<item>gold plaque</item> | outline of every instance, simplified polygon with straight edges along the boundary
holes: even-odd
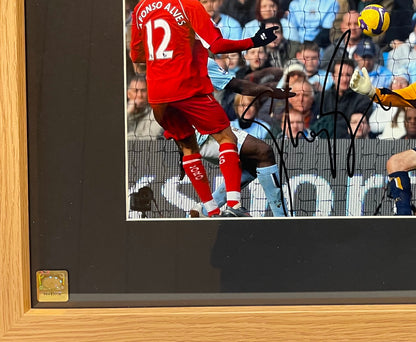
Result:
[[[67,302],[69,298],[68,279],[68,272],[65,270],[43,270],[36,272],[37,294],[37,298],[38,302]]]

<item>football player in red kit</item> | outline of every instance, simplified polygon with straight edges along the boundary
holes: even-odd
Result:
[[[227,195],[227,206],[221,216],[249,216],[248,212],[240,204],[240,188],[241,170],[235,135],[231,131],[229,120],[221,105],[212,96],[213,89],[207,70],[208,49],[214,54],[240,51],[268,44],[276,38],[274,32],[278,27],[259,30],[254,37],[242,40],[228,40],[223,38],[218,28],[215,27],[204,7],[196,0],[143,0],[135,7],[132,17],[131,58],[137,71],[141,62],[146,64],[149,102],[153,109],[155,118],[164,129],[166,138],[175,140],[184,153],[183,166],[192,184],[208,211],[209,216],[216,216],[220,214],[220,210],[213,198],[205,169],[202,163],[195,135],[194,127],[202,134],[210,134],[219,142],[220,160],[220,168],[225,180]]]

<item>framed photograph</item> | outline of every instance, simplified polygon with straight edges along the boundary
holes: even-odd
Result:
[[[195,221],[174,218],[170,221],[162,219],[137,222],[126,221],[126,201],[125,168],[124,119],[123,42],[123,4],[112,1],[29,1],[1,2],[3,19],[0,23],[1,61],[1,164],[0,217],[1,221],[0,260],[3,283],[0,299],[1,316],[0,341],[133,341],[312,340],[408,340],[415,336],[416,309],[412,273],[413,239],[411,219],[386,218],[393,231],[371,221],[359,220],[358,227],[370,226],[361,233],[356,229],[346,230],[339,228],[336,236],[310,218],[299,218],[313,227],[307,231],[297,225],[299,221],[289,219],[275,238],[298,238],[305,233],[301,246],[323,247],[319,259],[335,258],[334,266],[351,266],[334,271],[329,279],[336,282],[344,272],[350,277],[357,269],[363,283],[358,279],[354,288],[348,277],[343,278],[348,285],[342,295],[342,283],[321,283],[306,272],[308,264],[301,261],[301,273],[288,273],[282,268],[279,273],[292,277],[280,297],[261,286],[253,291],[219,291],[227,286],[230,273],[225,275],[210,267],[200,270],[201,260],[210,254],[203,248],[217,240],[220,230],[227,239],[242,224],[239,219],[214,227],[204,219],[198,223],[202,232],[195,231]],[[373,276],[382,271],[378,257],[383,258],[390,273],[382,275],[379,282],[381,291],[373,287],[366,288],[365,267],[357,265],[362,254],[369,256],[368,250],[374,253],[374,259],[364,261],[363,266],[374,265],[376,270],[366,269]],[[58,302],[45,300],[50,293],[44,290],[48,278],[59,287]],[[324,232],[330,247],[342,245],[334,255],[323,255],[333,250],[320,246],[319,232]],[[274,219],[260,218],[263,234],[270,230]],[[351,248],[357,248],[352,264],[340,262],[342,257],[351,252]],[[28,11],[44,24],[36,26],[25,18]],[[290,258],[299,255],[294,250],[282,248]],[[60,137],[59,144],[51,145],[50,134]],[[388,261],[385,248],[397,258],[394,263]],[[138,246],[137,232],[146,244]],[[108,225],[121,230],[109,234]],[[293,288],[300,280],[309,285]],[[346,222],[330,218],[327,222]],[[82,97],[86,102],[72,101]],[[77,110],[86,115],[73,115]],[[100,130],[111,125],[113,130]],[[174,269],[172,274],[160,272]],[[70,135],[81,130],[84,134]],[[386,278],[393,283],[384,285]],[[254,263],[249,271],[257,269]],[[390,269],[395,265],[403,269]]]

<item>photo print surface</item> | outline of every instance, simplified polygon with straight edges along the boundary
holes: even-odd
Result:
[[[342,16],[342,23],[333,42],[325,47],[315,42],[294,41],[287,30],[295,32],[297,28],[288,26],[288,18],[277,15],[274,21],[265,14],[265,23],[279,23],[280,28],[275,41],[264,47],[250,49],[241,53],[219,54],[211,53],[205,65],[200,66],[202,74],[207,74],[213,85],[213,95],[226,113],[231,125],[266,143],[272,151],[271,161],[262,159],[260,152],[251,154],[250,142],[240,137],[238,141],[242,171],[241,202],[251,216],[256,218],[271,217],[394,216],[396,202],[387,195],[389,179],[386,164],[391,155],[414,148],[413,124],[404,122],[412,119],[412,109],[406,116],[402,105],[382,104],[350,89],[349,85],[354,70],[365,66],[369,69],[374,87],[404,88],[411,78],[411,60],[399,60],[390,54],[380,52],[380,44],[367,40],[358,25],[359,12],[353,11]],[[166,65],[180,63],[173,37],[157,40],[146,23],[156,19],[159,8],[167,15],[184,15],[177,9],[178,3],[149,1],[139,4],[135,1],[126,1],[125,27],[126,67],[126,214],[127,220],[185,218],[206,217],[208,213],[184,169],[180,149],[173,139],[164,139],[164,130],[159,124],[147,99],[146,66],[151,68],[161,60]],[[201,1],[203,6],[225,39],[243,39],[254,35],[260,28],[258,22],[236,22],[230,14],[230,7],[222,1]],[[196,130],[197,142],[213,196],[223,211],[227,204],[226,190],[218,156],[212,151],[220,149],[213,138],[204,137]],[[171,75],[160,75],[156,91],[174,98],[182,89],[169,88]],[[259,170],[267,161],[268,165],[276,164],[277,170],[272,174],[277,191],[269,193],[273,185],[264,181]],[[257,92],[250,89],[254,86],[284,91],[286,86],[296,93],[295,97],[287,99],[278,98],[270,91]],[[326,10],[332,24],[339,7],[331,1]],[[414,171],[410,170],[407,180],[409,191],[415,191],[416,180]],[[139,52],[146,53],[135,70],[133,61]],[[166,48],[171,54],[157,56],[151,51]],[[345,43],[357,46],[357,53],[346,52]],[[285,210],[273,210],[272,202],[284,203]],[[196,38],[193,49],[201,42],[202,38]],[[241,101],[247,101],[242,111]],[[202,59],[209,56],[201,53]]]

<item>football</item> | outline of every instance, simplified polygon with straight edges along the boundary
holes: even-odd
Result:
[[[370,4],[372,5],[368,5],[362,10],[358,19],[358,24],[362,30],[365,35],[369,36],[376,36],[381,34],[385,32],[389,28],[390,22],[390,16],[383,6],[375,4]]]

